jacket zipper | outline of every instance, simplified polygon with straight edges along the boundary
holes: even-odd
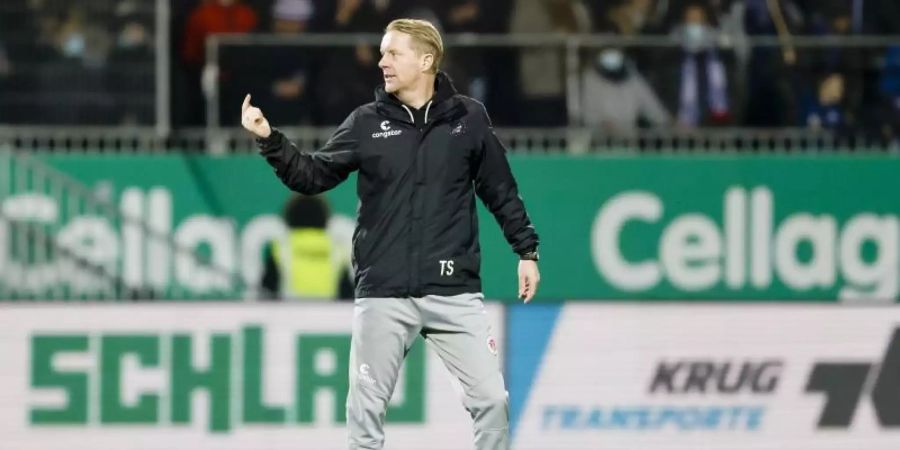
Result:
[[[409,115],[413,126],[417,133],[417,137],[414,188],[415,201],[412,206],[413,221],[424,221],[424,216],[417,219],[415,215],[417,211],[421,213],[417,207],[423,194],[420,190],[419,178],[424,176],[425,165],[423,144],[427,133],[432,127],[433,123],[428,123],[428,114],[432,103],[430,100],[426,107],[424,122],[421,127],[417,126],[411,110],[405,105],[401,105]],[[407,283],[407,291],[411,297],[422,297],[422,287],[420,262],[422,258],[421,253],[424,247],[424,243],[421,238],[423,233],[423,224],[419,223],[413,234],[418,246],[418,253],[417,258],[413,258],[414,251],[411,238],[408,243],[408,257],[411,261],[409,275]]]
[[[424,245],[422,240],[423,230],[423,223],[424,217],[419,207],[423,193],[420,189],[419,180],[423,175],[421,172],[424,165],[423,144],[425,135],[423,123],[423,127],[415,127],[417,131],[416,160],[416,169],[413,190],[414,188],[415,201],[413,207],[413,212],[414,216],[418,213],[418,217],[414,219],[417,225],[415,232],[415,237],[418,248],[417,256],[411,267],[411,272],[414,282],[410,288],[414,297],[422,297],[422,293],[421,268],[419,264],[422,259],[422,253]]]

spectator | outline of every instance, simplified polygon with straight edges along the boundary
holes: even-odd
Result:
[[[560,126],[565,125],[567,117],[565,94],[564,65],[564,49],[560,47],[549,47],[539,48],[531,47],[521,51],[519,61],[519,73],[518,80],[521,94],[520,113],[520,121],[523,126]],[[568,34],[585,33],[591,30],[590,16],[583,2],[579,0],[517,0],[514,7],[511,22],[511,33],[564,33]]]
[[[689,6],[693,4],[698,4],[705,9],[709,17],[710,22],[718,24],[720,28],[727,22],[734,20],[735,10],[735,6],[745,1],[743,0],[665,0],[657,3],[655,15],[664,16],[663,21],[666,29],[670,29],[682,22],[682,12]]]
[[[656,6],[653,0],[617,0],[612,2],[591,2],[593,12],[594,30],[601,32],[612,32],[627,36],[642,34],[646,31]]]
[[[793,0],[746,0],[746,9],[744,17],[744,26],[747,34],[753,36],[767,36],[778,35],[783,44],[781,48],[762,46],[754,47],[750,52],[746,78],[745,91],[748,95],[746,101],[743,122],[748,125],[766,127],[787,126],[793,124],[798,111],[796,99],[793,94],[795,87],[810,84],[796,78],[796,52],[791,43],[791,35],[799,32],[806,26],[803,12]]]
[[[344,261],[339,250],[341,243],[335,243],[328,231],[330,215],[328,206],[323,198],[293,194],[285,206],[284,217],[289,233],[284,242],[272,242],[265,251],[263,272],[261,285],[267,292],[266,297],[278,299],[353,299],[353,286],[348,266],[348,261]]]
[[[155,121],[153,96],[155,75],[154,67],[155,61],[151,39],[151,34],[146,23],[137,14],[129,13],[121,18],[115,46],[110,55],[109,66],[110,91],[116,98],[116,108],[115,121],[121,124],[140,125],[149,125]]]
[[[885,56],[884,69],[879,84],[879,93],[882,99],[880,107],[881,114],[879,114],[881,133],[885,139],[896,143],[900,143],[900,46],[893,46],[887,50]]]
[[[315,94],[316,110],[315,118],[320,124],[331,125],[340,123],[354,109],[360,104],[370,102],[373,97],[372,85],[381,78],[377,63],[380,57],[376,49],[368,44],[361,43],[354,47],[331,50],[322,53],[318,65]],[[375,4],[365,0],[337,0],[329,5],[323,6],[323,10],[316,9],[316,15],[328,19],[319,23],[320,31],[343,33],[380,32],[386,23]]]
[[[64,125],[108,123],[114,113],[114,100],[108,93],[106,64],[112,41],[105,28],[91,22],[86,10],[79,6],[71,6],[59,17],[46,16],[46,30],[54,49],[52,57],[38,61],[35,76],[35,90],[30,100],[36,103],[40,121],[45,124]]]
[[[22,0],[10,0],[12,13],[0,15],[0,21],[6,24],[0,31],[5,38],[7,56],[11,70],[8,76],[8,88],[0,89],[0,109],[12,114],[4,114],[4,121],[20,124],[33,124],[45,122],[43,116],[46,107],[40,105],[46,96],[41,90],[43,82],[41,75],[45,63],[61,60],[61,56],[58,51],[57,40],[61,19],[60,14],[48,14],[32,9]]]
[[[268,106],[268,110],[282,123],[299,123],[310,110],[310,106],[306,98],[309,62],[302,54],[297,54],[296,48],[275,48],[272,56],[269,60],[276,67],[270,67],[276,77],[271,86],[272,103]],[[273,10],[273,31],[278,34],[285,35],[296,35],[306,32],[314,11],[312,0],[277,0]]]
[[[840,73],[832,73],[823,77],[817,84],[816,95],[810,96],[804,101],[803,116],[803,122],[807,127],[818,130],[823,129],[843,133],[847,127],[847,115],[845,109],[845,79]]]
[[[485,104],[492,116],[492,120],[495,125],[505,125],[515,123],[518,114],[517,101],[510,101],[518,96],[518,87],[515,81],[518,75],[517,68],[518,50],[508,47],[488,47],[483,49],[486,92]],[[512,8],[514,0],[483,0],[480,5],[482,30],[486,33],[495,34],[501,34],[508,33]]]
[[[682,42],[682,49],[677,60],[662,65],[665,76],[662,87],[668,90],[665,96],[672,111],[676,111],[678,125],[685,127],[707,126],[729,124],[732,118],[731,108],[730,75],[723,56],[716,45],[717,30],[710,21],[708,12],[701,2],[695,2],[687,5],[683,12],[682,21],[673,31],[673,35]]]
[[[805,11],[808,17],[810,32],[815,33],[817,28],[828,27],[829,18],[838,10],[845,11],[850,19],[849,27],[853,34],[894,34],[900,31],[900,4],[895,0],[805,0]]]
[[[237,48],[232,52],[231,59],[239,61],[243,58],[253,58],[255,63],[248,66],[239,64],[231,69],[231,83],[233,92],[252,92],[254,97],[266,106],[267,113],[273,117],[273,121],[287,125],[305,124],[311,122],[312,110],[312,103],[309,98],[311,61],[310,49],[288,45],[283,46],[261,46],[249,48]],[[315,11],[312,0],[277,0],[272,6],[272,32],[282,36],[295,36],[309,31]],[[237,124],[240,112],[229,109],[228,113],[223,113],[223,123]]]
[[[817,80],[826,80],[840,78],[842,117],[845,126],[855,127],[858,120],[858,112],[861,111],[864,91],[863,81],[868,51],[866,49],[833,47],[809,49],[802,51],[798,63],[800,70],[807,72],[804,79]],[[818,5],[818,9],[810,14],[809,29],[814,35],[847,36],[854,33],[854,24],[853,13],[848,3],[831,1]],[[815,92],[811,93],[807,83],[799,89],[801,95],[815,96]],[[837,81],[830,81],[829,84],[837,84]]]
[[[595,9],[603,11],[602,15],[598,17],[594,24],[594,31],[605,34],[613,34],[627,37],[639,35],[650,31],[650,28],[656,31],[661,24],[656,18],[656,9],[658,5],[649,0],[616,0],[608,4],[603,2],[604,8],[595,5]],[[634,47],[629,50],[630,61],[635,65],[634,70],[645,71],[652,67],[654,60],[671,52],[670,48]],[[652,19],[653,23],[648,23]]]
[[[434,24],[440,33],[479,33],[484,31],[485,21],[482,14],[482,0],[432,0],[428,2],[422,2],[423,7],[412,9],[409,17],[424,19]],[[457,88],[463,93],[484,102],[487,96],[487,65],[484,61],[485,52],[481,48],[465,47],[459,51],[449,48],[445,54],[442,63],[442,68],[450,77]]]
[[[205,112],[204,107],[203,90],[201,84],[201,75],[205,60],[205,41],[208,36],[217,33],[246,33],[256,29],[258,22],[258,17],[254,10],[239,0],[205,0],[190,13],[187,23],[181,47],[184,75],[187,81],[186,123],[190,125],[201,125],[204,121]],[[222,72],[221,77],[225,78],[229,75]]]
[[[641,124],[655,126],[668,125],[671,121],[670,116],[644,78],[625,56],[624,52],[617,48],[608,48],[600,51],[594,59],[594,64],[585,68],[582,74],[582,98],[583,124],[590,127],[598,127],[608,133],[621,134],[630,134]]]
[[[208,36],[217,33],[246,33],[256,29],[258,18],[255,12],[249,6],[242,4],[240,0],[205,0],[190,13],[186,28],[182,48],[182,57],[185,64],[195,67],[201,67],[205,61],[205,41]]]
[[[300,34],[308,31],[315,10],[314,5],[312,0],[276,0],[272,9],[272,30],[276,33],[291,35],[292,34]]]

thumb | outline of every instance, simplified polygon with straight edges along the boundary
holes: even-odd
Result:
[[[251,95],[248,93],[245,97],[242,104],[242,112],[244,112],[250,107]]]

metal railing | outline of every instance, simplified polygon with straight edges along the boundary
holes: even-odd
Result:
[[[177,242],[168,230],[163,218],[144,218],[145,203],[154,201],[137,192],[123,192],[119,206],[112,199],[112,188],[101,183],[94,189],[42,162],[34,156],[0,147],[0,300],[126,300],[197,299],[197,294],[179,284],[171,275],[176,271],[191,271],[197,276],[209,277],[222,287],[207,296],[216,299],[238,299],[244,291],[243,280],[236,274],[207,262],[202,254]]]
[[[593,153],[598,154],[620,153],[639,154],[672,153],[682,154],[741,153],[826,153],[830,152],[861,153],[900,153],[900,142],[884,142],[865,135],[838,136],[831,133],[800,128],[700,128],[689,130],[649,129],[626,135],[615,135],[584,127],[540,128],[519,128],[499,127],[496,132],[512,153],[575,154]],[[173,130],[166,138],[160,138],[153,127],[124,128],[112,127],[0,127],[0,144],[26,152],[91,153],[164,153],[175,152],[202,153],[208,151],[207,138],[209,130],[196,128]],[[325,144],[335,127],[280,127],[301,150],[313,151]],[[257,151],[254,139],[243,128],[223,127],[218,130],[217,141],[222,153],[243,153]]]

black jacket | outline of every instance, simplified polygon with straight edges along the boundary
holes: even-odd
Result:
[[[357,194],[359,199],[357,225],[353,239],[353,261],[355,272],[355,297],[419,297],[430,294],[451,295],[481,291],[478,228],[474,196],[478,195],[498,221],[506,238],[517,254],[537,250],[538,237],[527,214],[505,155],[505,149],[494,133],[484,106],[471,98],[458,94],[447,77],[439,72],[434,96],[425,116],[425,124],[417,128],[411,112],[380,86],[376,91],[376,101],[359,107],[349,115],[322,149],[310,154],[301,152],[276,128],[267,139],[257,139],[261,152],[286,187],[310,196],[331,189],[346,179],[351,172],[358,170]]]

